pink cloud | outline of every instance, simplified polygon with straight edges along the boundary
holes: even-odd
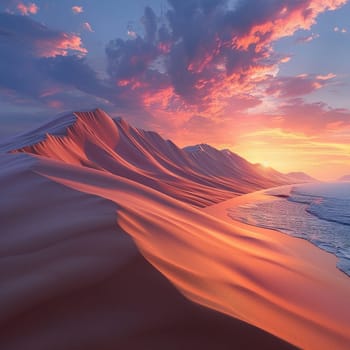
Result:
[[[333,79],[336,75],[330,73],[326,75],[318,75],[318,76],[303,74],[293,77],[280,77],[272,79],[266,91],[267,95],[274,95],[279,97],[288,98],[309,94],[318,89],[324,87],[327,83],[327,81]]]
[[[316,18],[323,12],[329,10],[335,10],[341,6],[346,4],[347,0],[312,0],[308,1],[296,2],[281,1],[279,6],[275,6],[265,21],[258,22],[252,25],[248,32],[244,34],[237,39],[235,44],[239,47],[246,49],[252,44],[256,44],[258,48],[262,49],[264,45],[284,37],[293,35],[296,31],[301,29],[308,30],[316,23]]]
[[[130,38],[135,39],[137,37],[137,33],[131,29],[128,29],[127,32],[127,34]]]
[[[63,106],[64,105],[63,102],[62,102],[58,100],[50,100],[52,101],[48,101],[47,104],[50,107],[54,109],[61,109]]]
[[[17,6],[18,11],[23,15],[26,15],[35,14],[39,11],[39,7],[34,3],[30,3],[26,5],[27,4],[21,3],[17,4]]]
[[[94,32],[94,31],[91,26],[90,23],[86,22],[83,23],[83,27],[86,31],[93,32]]]
[[[301,99],[294,99],[289,101],[285,105],[280,106],[279,110],[281,117],[277,122],[275,126],[281,127],[284,130],[292,132],[300,132],[306,135],[319,135],[326,132],[337,130],[342,130],[345,126],[350,127],[350,112],[348,109],[332,108],[325,104],[320,102],[316,103],[307,103]]]
[[[295,40],[299,43],[307,43],[312,41],[320,37],[320,35],[319,34],[315,34],[313,33],[307,36],[297,38],[297,40]]]
[[[60,55],[65,56],[71,51],[79,54],[83,55],[87,54],[87,50],[83,46],[81,38],[78,35],[69,33],[59,32],[55,37],[49,38],[43,38],[37,39],[34,43],[35,48],[38,55],[42,57],[52,57]]]
[[[84,11],[82,6],[73,6],[72,8],[72,12],[75,14],[79,14],[83,12]]]
[[[40,97],[41,98],[49,97],[55,95],[60,92],[62,91],[62,89],[54,86],[49,86],[51,87],[47,88],[41,92]]]
[[[336,74],[332,73],[328,73],[330,74],[322,75],[317,75],[317,77],[315,77],[319,80],[328,80],[332,79],[336,77]]]
[[[279,63],[286,63],[290,61],[292,57],[290,56],[286,56],[282,57],[279,61]]]
[[[347,29],[345,28],[341,28],[337,26],[335,27],[334,27],[333,31],[335,32],[339,32],[344,34],[347,33]]]

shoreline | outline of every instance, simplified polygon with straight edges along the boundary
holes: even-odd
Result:
[[[237,228],[252,231],[252,230],[259,235],[267,235],[275,239],[280,239],[284,241],[287,236],[290,246],[294,249],[299,249],[300,252],[304,252],[313,256],[316,255],[311,251],[316,250],[326,256],[321,258],[319,263],[324,263],[325,259],[327,260],[326,264],[333,264],[336,271],[349,278],[350,277],[341,270],[337,268],[336,264],[338,259],[337,256],[321,248],[314,244],[306,238],[293,236],[276,229],[262,227],[240,221],[232,218],[229,214],[230,209],[236,206],[244,205],[269,200],[269,201],[282,199],[281,197],[265,193],[272,189],[266,189],[247,194],[219,203],[200,209],[206,213],[235,226]],[[289,189],[296,185],[285,185],[277,188],[285,189]],[[311,248],[309,252],[307,251]]]
[[[320,250],[329,254],[335,258],[336,269],[343,273],[348,278],[350,278],[349,271],[342,269],[342,265],[343,257],[337,255],[337,252],[329,250],[323,245],[328,243],[322,240],[313,240],[312,236],[305,234],[306,231],[296,231],[287,227],[279,227],[279,225],[273,227],[269,225],[265,225],[261,222],[252,222],[249,220],[245,221],[244,217],[240,221],[240,217],[234,218],[238,215],[232,214],[235,208],[247,205],[248,206],[256,204],[263,204],[264,202],[285,201],[289,201],[289,198],[293,198],[292,191],[294,187],[300,188],[300,184],[296,184],[294,185],[287,185],[269,189],[262,190],[244,195],[241,196],[235,200],[231,199],[233,201],[230,207],[226,208],[228,220],[223,217],[220,218],[228,222],[232,221],[244,224],[250,227],[274,231],[287,236],[303,240]],[[312,217],[329,224],[330,222],[342,225],[347,225],[338,221],[325,219],[308,210],[309,204],[291,200],[290,203],[296,203],[301,206],[305,206],[306,213]],[[275,217],[278,217],[278,213],[274,213]],[[316,194],[315,197],[320,198]],[[211,212],[209,208],[207,212]],[[312,194],[307,196],[312,197]],[[309,232],[310,235],[313,232]]]
[[[287,253],[285,259],[277,261],[287,268],[291,268],[292,274],[290,274],[288,283],[297,285],[300,292],[296,299],[294,294],[285,290],[281,296],[287,302],[291,302],[292,296],[294,306],[302,307],[305,317],[318,323],[320,319],[329,319],[329,329],[341,326],[343,329],[350,326],[350,310],[346,300],[350,290],[350,281],[349,276],[336,267],[338,257],[318,247],[306,239],[301,239],[276,230],[251,225],[232,219],[228,214],[228,210],[235,206],[254,203],[258,201],[271,200],[271,196],[263,193],[267,190],[261,190],[201,209],[205,213],[230,225],[232,229],[241,232],[246,232],[248,236],[267,241],[277,246],[282,246]],[[307,330],[307,326],[298,325],[293,322],[289,323],[292,312],[285,320],[282,314],[273,316],[270,313],[270,318],[280,319],[282,325],[274,334],[279,336],[283,339],[288,339],[288,327],[297,327],[302,337],[309,338],[306,342],[302,342],[304,349],[326,349],[327,345],[321,341],[322,335],[322,330]],[[338,340],[337,349],[347,349],[350,345],[350,340]],[[295,266],[288,265],[288,260],[298,262]],[[300,347],[301,343],[293,341],[289,338],[290,342]],[[303,275],[302,279],[298,278],[298,273]],[[265,276],[265,271],[261,270],[261,273]],[[259,327],[259,323],[254,324]],[[265,324],[261,324],[262,329]]]

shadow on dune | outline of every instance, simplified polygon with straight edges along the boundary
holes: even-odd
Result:
[[[2,155],[0,159],[2,194],[0,198],[0,220],[2,227],[0,238],[0,274],[1,278],[0,299],[0,350],[63,350],[168,349],[292,349],[292,346],[269,334],[245,323],[196,304],[187,299],[159,272],[142,256],[132,238],[116,225],[116,212],[119,205],[96,196],[80,192],[49,180],[33,171],[40,163],[47,163],[48,169],[66,168],[57,162],[45,161],[26,155]],[[110,185],[110,180],[117,186],[116,178],[103,177],[102,185]],[[83,172],[83,180],[89,181],[91,174]],[[68,167],[67,177],[74,168]],[[126,195],[119,191],[120,196]]]
[[[51,300],[19,316],[1,330],[2,349],[66,350],[165,349],[169,350],[188,349],[261,349],[272,350],[295,349],[294,347],[267,333],[245,323],[193,303],[185,298],[157,271],[137,252],[133,242],[129,239],[129,249],[135,250],[135,255],[121,268],[103,282]]]

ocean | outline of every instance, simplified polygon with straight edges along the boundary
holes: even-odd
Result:
[[[336,183],[322,183],[299,185],[294,186],[286,191],[285,187],[268,190],[265,193],[271,196],[271,201],[263,201],[239,206],[229,210],[229,215],[234,219],[252,225],[272,229],[300,238],[306,239],[320,248],[338,257],[337,267],[350,277],[350,182],[338,182]]]

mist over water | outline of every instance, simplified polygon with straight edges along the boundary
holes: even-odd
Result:
[[[302,185],[293,187],[287,196],[284,189],[275,189],[266,191],[265,193],[272,196],[270,201],[264,201],[243,205],[229,210],[229,215],[234,219],[249,224],[261,227],[277,230],[290,235],[308,240],[322,249],[337,256],[338,258],[337,267],[350,276],[350,182],[342,183],[322,183]]]

